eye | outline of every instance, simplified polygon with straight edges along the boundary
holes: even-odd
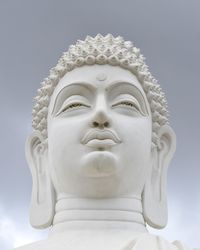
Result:
[[[127,108],[137,109],[139,112],[139,109],[137,105],[133,102],[129,101],[120,101],[112,105],[112,107],[129,107]]]
[[[140,105],[136,99],[129,98],[124,100],[123,98],[123,101],[120,97],[121,100],[116,101],[113,105],[112,103],[112,108],[120,108],[123,110],[121,111],[127,112],[131,112],[131,111],[135,112],[140,113],[140,114],[145,116],[145,115],[140,106]]]
[[[81,103],[73,103],[71,104],[70,104],[64,107],[61,111],[62,112],[67,111],[65,110],[70,110],[71,109],[72,110],[77,109],[83,107],[89,107],[91,106]]]
[[[57,116],[65,112],[75,111],[82,110],[86,108],[90,108],[90,105],[85,103],[86,102],[73,102],[75,101],[71,102],[73,101],[65,103],[64,103],[60,109],[56,114],[55,116]]]

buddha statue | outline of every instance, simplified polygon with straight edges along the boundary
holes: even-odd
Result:
[[[68,51],[62,55],[56,67],[50,70],[49,77],[44,79],[38,91],[33,110],[33,132],[26,141],[26,158],[31,171],[33,182],[30,212],[30,223],[35,228],[41,229],[50,227],[49,238],[16,249],[23,250],[147,250],[179,250],[188,249],[179,240],[171,243],[161,237],[148,233],[146,225],[159,229],[165,227],[167,223],[167,203],[166,188],[167,170],[176,148],[176,139],[175,134],[169,124],[167,102],[161,87],[149,71],[144,58],[139,51],[130,41],[126,41],[121,37],[114,37],[109,34],[105,36],[98,34],[95,38],[88,36],[84,41],[80,40],[74,45],[70,46]]]

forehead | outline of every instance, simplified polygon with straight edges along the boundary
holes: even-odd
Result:
[[[104,65],[85,65],[66,73],[61,79],[57,85],[52,95],[50,103],[50,111],[59,93],[68,86],[79,83],[79,85],[82,83],[87,83],[96,88],[106,88],[110,86],[111,84],[116,83],[120,83],[121,81],[122,85],[124,82],[128,83],[141,92],[141,93],[144,98],[147,105],[148,107],[148,102],[146,98],[146,94],[145,94],[143,89],[137,78],[134,74],[129,71],[118,66]]]
[[[102,83],[108,84],[111,82],[119,81],[123,80],[124,81],[129,81],[131,82],[141,90],[142,90],[141,84],[138,81],[135,75],[134,75],[129,71],[120,67],[116,66],[106,65],[92,65],[90,66],[86,65],[79,68],[75,68],[75,69],[65,74],[64,76],[59,82],[54,92],[55,94],[63,87],[71,83],[76,82],[80,82],[82,81],[89,82],[92,84],[97,84],[100,82],[104,82]]]

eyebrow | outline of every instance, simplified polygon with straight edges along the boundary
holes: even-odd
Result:
[[[139,95],[143,96],[143,94],[139,88],[135,85],[134,84],[133,82],[130,82],[122,80],[119,80],[112,82],[109,84],[108,85],[106,88],[106,90],[110,90],[121,85],[121,84],[125,84],[130,87],[136,89],[137,89],[137,91],[141,94]]]
[[[57,100],[57,98],[60,94],[61,92],[67,88],[74,86],[82,86],[90,90],[91,89],[95,90],[98,88],[92,84],[88,82],[85,82],[81,81],[79,82],[72,82],[60,89],[61,90],[57,93],[56,98]],[[133,88],[135,88],[139,91],[142,96],[143,96],[143,94],[139,88],[133,84],[133,83],[122,80],[119,80],[109,83],[107,87],[106,86],[106,90],[109,90],[122,84],[124,84],[128,85]]]
[[[67,83],[69,84],[67,85],[60,89],[60,90],[57,95],[59,95],[60,91],[61,92],[66,88],[72,87],[77,85],[78,86],[82,86],[86,88],[91,89],[91,87],[94,91],[95,89],[96,91],[97,87],[88,82],[80,81],[76,82]]]

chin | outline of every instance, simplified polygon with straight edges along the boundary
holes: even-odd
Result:
[[[91,178],[99,178],[115,176],[120,170],[119,162],[117,156],[110,152],[106,151],[93,151],[84,156],[81,162],[82,163],[79,170],[81,175]]]

